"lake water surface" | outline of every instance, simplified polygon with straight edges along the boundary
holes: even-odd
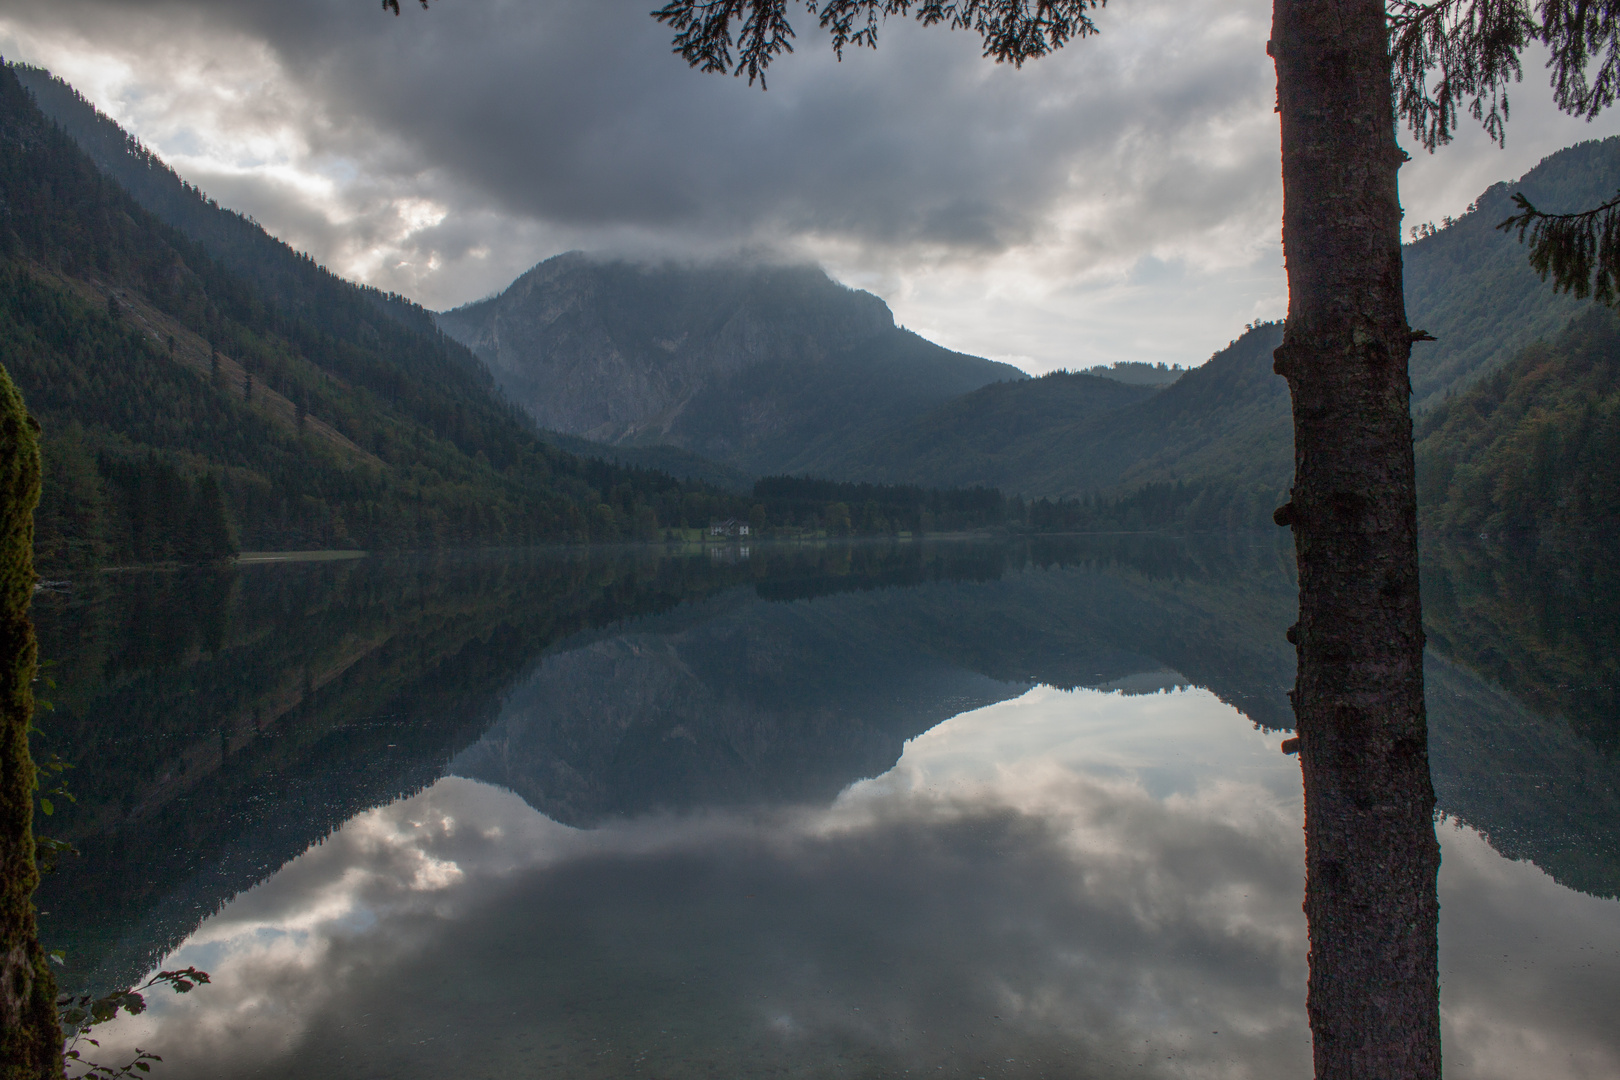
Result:
[[[79,800],[44,825],[78,846],[40,893],[42,934],[66,953],[63,988],[107,991],[163,968],[197,965],[214,981],[183,997],[154,991],[148,1013],[98,1027],[98,1060],[122,1062],[138,1047],[163,1055],[159,1077],[1297,1077],[1309,1075],[1300,768],[1286,755],[1294,593],[1291,554],[1265,537],[1181,543],[1139,537],[1071,540],[480,554],[254,566],[183,574],[119,574],[39,601],[42,653],[56,663],[42,756],[60,752]],[[1548,638],[1509,619],[1513,590],[1481,582],[1465,560],[1429,568],[1437,616],[1428,671],[1433,763],[1440,804],[1442,1021],[1449,1078],[1620,1076],[1620,823],[1608,675],[1566,658],[1614,651],[1573,622]]]

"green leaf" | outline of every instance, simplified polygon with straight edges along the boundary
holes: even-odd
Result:
[[[47,816],[54,815],[54,808],[53,804],[49,798],[41,797],[40,802],[42,812]]]

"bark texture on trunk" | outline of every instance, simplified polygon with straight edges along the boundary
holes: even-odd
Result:
[[[1308,1001],[1317,1080],[1427,1080],[1441,1076],[1437,967],[1438,865],[1425,717],[1408,358],[1413,337],[1404,313],[1397,176],[1405,156],[1396,144],[1387,33],[1383,0],[1276,0],[1270,49],[1277,68],[1285,207],[1283,226],[1290,304],[1276,369],[1290,383],[1295,427],[1296,473],[1290,501],[1276,517],[1294,530],[1300,582],[1300,620],[1292,632],[1300,659],[1294,698],[1305,792],[1310,975]]]
[[[32,563],[33,513],[39,497],[40,465],[36,428],[8,374],[0,367],[0,1080],[39,1080],[62,1075],[61,1036],[56,1014],[54,978],[38,941],[32,897],[37,881],[32,823],[35,772],[29,752],[28,734],[33,712],[32,684],[37,664],[37,648],[29,613],[35,577]]]

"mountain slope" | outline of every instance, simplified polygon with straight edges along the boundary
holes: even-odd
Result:
[[[1086,466],[1073,458],[1073,441],[1087,438],[1106,415],[1151,397],[1153,388],[1127,385],[1091,374],[1055,372],[1031,380],[991,384],[949,402],[867,443],[849,447],[821,463],[828,473],[888,481],[903,476],[930,484],[1003,486],[1037,495],[1060,493],[1063,482],[1049,478],[1056,472]]]
[[[406,298],[340,279],[242,215],[224,208],[183,179],[68,84],[44,69],[13,63],[10,68],[44,114],[64,130],[104,173],[113,178],[137,203],[199,244],[215,259],[253,283],[260,297],[290,314],[309,319],[340,338],[353,333],[387,335],[387,345],[405,366],[431,364],[434,355],[460,371],[431,370],[432,376],[458,378],[457,390],[490,386],[488,375],[464,350],[438,335],[431,313]],[[375,321],[380,314],[412,333],[398,336]]]
[[[1564,546],[1573,551],[1591,548],[1596,538],[1585,535],[1596,527],[1605,539],[1620,516],[1620,319],[1607,309],[1590,304],[1559,336],[1524,348],[1512,361],[1437,408],[1418,428],[1417,450],[1420,500],[1427,510],[1425,524],[1437,532],[1467,537],[1483,533]],[[1578,559],[1566,568],[1577,573]]]
[[[1436,342],[1415,344],[1411,366],[1414,410],[1420,413],[1488,371],[1504,363],[1530,343],[1556,334],[1586,303],[1556,292],[1529,266],[1526,247],[1495,227],[1515,210],[1510,196],[1520,190],[1542,209],[1552,212],[1586,209],[1609,199],[1620,184],[1620,137],[1580,143],[1548,156],[1517,181],[1491,185],[1464,215],[1403,249],[1408,321],[1438,337]]]
[[[1227,519],[1260,521],[1286,489],[1293,468],[1290,406],[1285,381],[1271,372],[1271,351],[1280,340],[1280,324],[1256,326],[1233,345],[1161,391],[1133,398],[1105,393],[1089,374],[1065,374],[977,390],[817,465],[833,476],[928,484],[989,484],[1043,498],[1129,491],[1150,483],[1184,481],[1191,491],[1214,484],[1235,508]],[[1409,321],[1440,339],[1415,345],[1411,366],[1415,409],[1420,414],[1503,364],[1531,343],[1555,335],[1585,305],[1556,293],[1531,270],[1523,246],[1494,227],[1511,212],[1511,192],[1522,190],[1537,204],[1554,210],[1595,204],[1610,195],[1620,174],[1620,138],[1582,143],[1548,157],[1516,183],[1494,185],[1460,218],[1404,247]]]
[[[667,442],[756,474],[810,469],[833,446],[864,437],[986,383],[1026,377],[1013,367],[951,352],[895,327],[887,306],[874,296],[838,285],[815,267],[735,264],[654,266],[597,260],[576,251],[549,259],[522,275],[500,296],[439,314],[439,327],[478,352],[509,396],[529,410],[543,427],[612,444],[650,445]]]
[[[403,298],[345,281],[272,236],[249,218],[221,207],[187,182],[65,83],[43,70],[22,65],[7,65],[46,116],[63,129],[86,154],[138,204],[191,241],[234,277],[238,291],[289,344],[352,384],[365,388],[471,456],[481,451],[494,462],[499,452],[492,443],[533,440],[532,425],[522,411],[499,399],[488,371],[469,351],[437,332],[431,313]]]
[[[1059,497],[1118,490],[1162,480],[1217,481],[1231,487],[1264,489],[1264,499],[1286,487],[1293,464],[1286,382],[1271,372],[1271,352],[1280,340],[1280,324],[1262,324],[1164,390],[1127,385],[1088,374],[1059,373],[1032,380],[986,387],[939,407],[922,418],[845,454],[828,470],[864,479],[905,480],[923,484],[991,485],[1037,497]]]
[[[573,458],[544,444],[523,415],[498,399],[476,360],[459,347],[376,314],[366,293],[310,266],[311,297],[302,314],[294,314],[137,204],[48,119],[7,67],[0,75],[0,327],[7,366],[45,429],[46,484],[41,553],[86,561],[181,557],[197,548],[197,530],[214,533],[211,552],[218,555],[219,518],[228,516],[244,546],[417,546],[623,536],[656,517],[650,504],[679,507],[683,490],[670,478]],[[193,190],[189,198],[220,216]]]

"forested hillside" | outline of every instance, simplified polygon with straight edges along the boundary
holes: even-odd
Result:
[[[995,383],[953,400],[910,423],[869,442],[846,447],[825,464],[830,474],[953,485],[1002,485],[1037,496],[1068,490],[1052,474],[1089,471],[1091,463],[1074,455],[1074,442],[1087,439],[1112,413],[1145,400],[1154,394],[1151,387],[1129,385],[1086,373],[1055,372],[1028,381]]]
[[[1416,226],[1421,237],[1403,248],[1408,321],[1437,337],[1437,341],[1415,344],[1411,362],[1414,412],[1421,413],[1479,376],[1505,363],[1530,343],[1555,335],[1586,303],[1554,291],[1529,265],[1526,246],[1495,227],[1515,211],[1511,195],[1521,191],[1540,208],[1551,213],[1582,209],[1605,202],[1620,185],[1620,137],[1581,143],[1546,157],[1519,180],[1491,185],[1464,215],[1431,231],[1427,224]]]
[[[1426,526],[1435,533],[1464,537],[1485,536],[1552,547],[1569,552],[1571,575],[1589,571],[1582,553],[1613,546],[1609,538],[1620,519],[1620,319],[1606,309],[1589,304],[1559,335],[1527,347],[1508,363],[1427,415],[1417,430],[1418,489]]]
[[[271,235],[251,219],[224,208],[191,185],[64,81],[39,68],[13,63],[11,69],[45,115],[63,129],[96,164],[144,208],[197,243],[214,259],[251,282],[259,298],[311,323],[315,328],[338,338],[370,337],[407,369],[419,369],[441,379],[451,377],[455,393],[487,406],[483,394],[467,391],[492,385],[488,374],[461,347],[437,334],[431,313],[403,297],[343,280]],[[400,333],[376,319],[380,313],[411,333]]]
[[[869,444],[852,447],[828,472],[933,485],[992,485],[1036,497],[1059,498],[1130,492],[1147,484],[1181,482],[1187,501],[1207,490],[1197,514],[1203,527],[1247,526],[1270,512],[1292,473],[1292,448],[1286,383],[1271,371],[1271,352],[1280,341],[1280,323],[1254,325],[1236,342],[1164,389],[1128,385],[1089,374],[1060,372],[1029,381],[991,385],[970,393]]]
[[[1132,385],[1155,387],[1167,386],[1182,376],[1188,369],[1179,364],[1170,365],[1160,362],[1156,364],[1140,361],[1117,361],[1109,365],[1097,365],[1084,370],[1083,374],[1094,375]]]
[[[651,535],[660,521],[680,525],[687,492],[668,476],[582,460],[546,445],[519,411],[499,400],[475,359],[433,332],[382,317],[387,305],[291,254],[296,271],[273,298],[140,206],[44,117],[8,67],[0,78],[0,338],[7,366],[43,427],[47,480],[39,536],[44,573],[111,561],[204,558],[241,546],[267,548],[326,546],[401,547]],[[224,220],[199,192],[181,185],[203,220]],[[153,158],[143,167],[180,182]]]

